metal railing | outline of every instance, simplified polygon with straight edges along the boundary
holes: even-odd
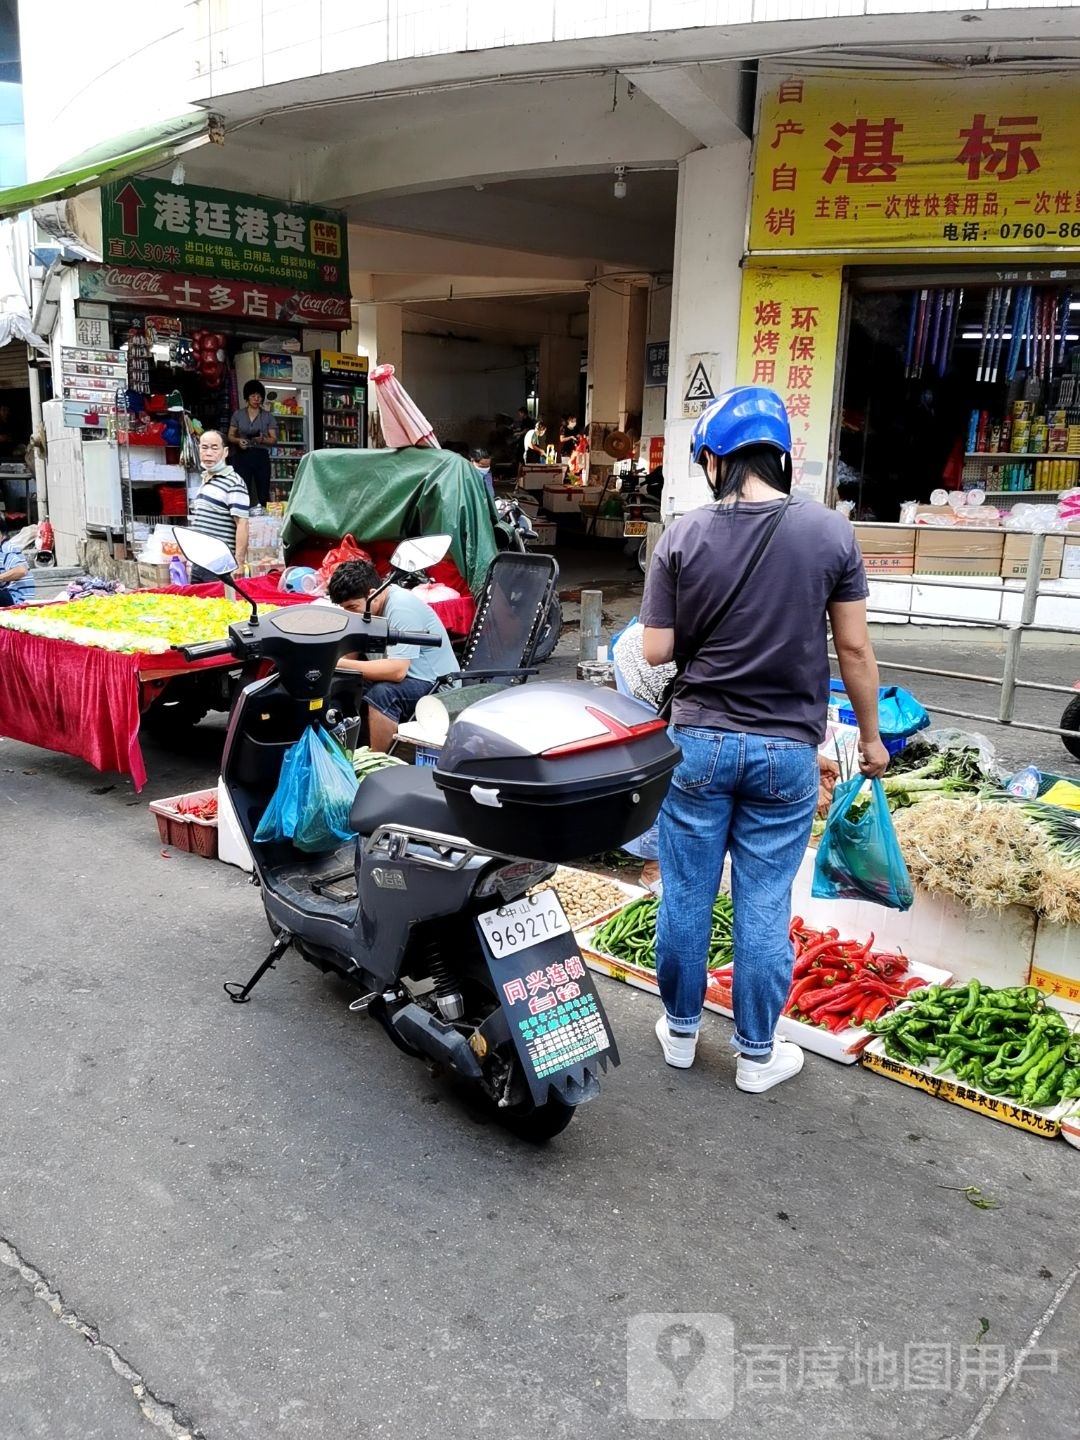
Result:
[[[1057,693],[1077,697],[1080,693],[1075,687],[1020,679],[1018,674],[1024,634],[1034,632],[1077,636],[1076,627],[1035,623],[1038,599],[1044,593],[1040,585],[1046,537],[1045,533],[1033,533],[1019,621],[965,617],[959,623],[980,628],[1001,630],[1005,633],[1005,652],[1002,676],[976,674],[883,660],[877,661],[881,669],[1000,687],[998,713],[994,715],[953,708],[934,703],[934,711],[948,716],[1046,734],[1080,739],[1080,730],[1045,725],[1015,719],[1016,692],[1023,690]],[[872,575],[867,577],[875,584],[912,584],[918,582],[918,575]],[[954,625],[959,622],[956,614],[947,615],[931,612],[909,611],[910,617],[918,620],[945,621]]]

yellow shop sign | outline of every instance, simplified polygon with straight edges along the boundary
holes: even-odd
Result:
[[[769,70],[763,74],[759,96],[749,246],[751,254],[872,254],[931,251],[964,260],[993,258],[990,251],[1080,249],[1080,89],[1074,76],[1054,74],[987,75],[971,71],[949,74]]]

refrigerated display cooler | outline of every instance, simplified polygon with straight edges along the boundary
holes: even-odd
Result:
[[[367,447],[367,390],[369,361],[366,357],[331,351],[317,351],[310,354],[314,385],[316,449],[354,449]]]
[[[288,501],[292,482],[302,456],[314,448],[314,397],[311,360],[307,356],[264,351],[243,351],[235,358],[239,396],[248,380],[258,379],[266,389],[265,408],[276,418],[277,444],[270,449],[271,476],[271,501]]]

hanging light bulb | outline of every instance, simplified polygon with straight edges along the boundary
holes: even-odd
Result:
[[[626,173],[626,165],[617,165],[615,168],[615,179],[613,187],[613,194],[616,199],[621,200],[626,198],[628,187],[625,177]]]
[[[173,186],[180,187],[184,185],[186,177],[186,170],[183,162],[179,159],[173,167],[171,178],[171,183]]]

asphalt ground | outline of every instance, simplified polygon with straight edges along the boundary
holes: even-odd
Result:
[[[809,1056],[801,1077],[759,1098],[735,1092],[728,1021],[709,1014],[693,1071],[667,1070],[652,1032],[658,1002],[639,991],[597,980],[624,1058],[563,1135],[539,1150],[508,1137],[347,1007],[350,993],[290,956],[265,979],[246,1008],[229,1005],[220,984],[250,975],[269,944],[258,893],[239,870],[162,848],[146,801],[213,783],[224,730],[215,720],[198,727],[181,754],[147,744],[147,791],[61,756],[0,740],[0,826],[6,899],[0,994],[0,1436],[14,1440],[128,1440],[129,1436],[335,1440],[357,1437],[775,1437],[1076,1437],[1079,1405],[1080,1248],[1074,1222],[1077,1156],[1062,1141],[1037,1138],[854,1068]],[[571,627],[550,670],[573,669]]]

